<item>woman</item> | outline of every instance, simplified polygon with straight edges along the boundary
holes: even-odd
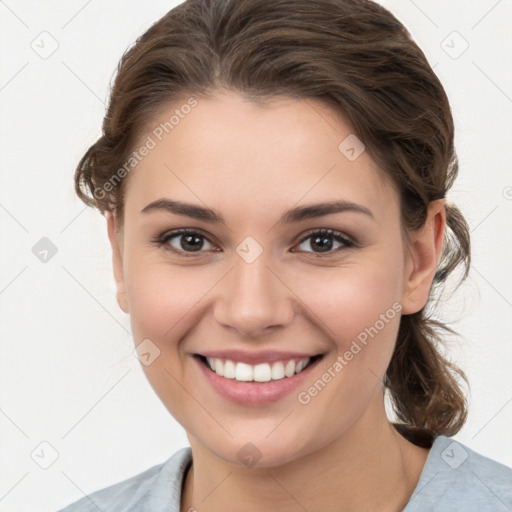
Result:
[[[155,511],[341,511],[512,510],[512,470],[450,439],[464,425],[468,406],[460,384],[465,375],[437,351],[444,326],[430,318],[428,310],[438,288],[460,264],[466,277],[470,261],[469,230],[461,212],[444,199],[458,173],[453,122],[447,96],[424,56],[400,22],[378,4],[359,0],[187,0],[154,24],[122,58],[103,125],[103,135],[82,157],[75,176],[79,198],[106,215],[119,306],[130,316],[137,353],[147,378],[163,403],[186,431],[191,446],[176,452],[167,462],[67,506],[64,511],[106,510]],[[384,404],[389,397],[398,421],[389,421]]]

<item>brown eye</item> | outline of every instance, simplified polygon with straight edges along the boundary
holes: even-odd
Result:
[[[168,232],[158,238],[155,242],[157,246],[179,253],[186,253],[190,254],[206,252],[202,249],[210,250],[214,247],[201,232],[193,231],[184,229],[171,232]]]
[[[351,247],[356,244],[347,238],[340,233],[332,230],[321,230],[309,234],[309,235],[302,239],[299,245],[305,245],[313,250],[300,249],[305,252],[311,252],[319,254],[324,253],[333,253],[338,252],[341,248]],[[339,246],[335,247],[337,243]],[[304,243],[308,240],[307,244]]]

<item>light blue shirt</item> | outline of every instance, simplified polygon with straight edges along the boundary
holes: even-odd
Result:
[[[434,441],[417,485],[403,512],[512,512],[512,469],[473,451],[464,445],[445,436],[437,436]],[[166,461],[128,479],[88,495],[57,512],[180,512],[181,489],[184,475],[190,466],[192,458],[191,449],[187,447],[178,451]]]

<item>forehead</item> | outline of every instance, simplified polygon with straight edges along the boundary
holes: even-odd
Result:
[[[126,190],[126,211],[140,211],[151,202],[164,197],[205,204],[216,210],[241,214],[277,217],[282,211],[299,203],[308,204],[320,201],[347,200],[369,206],[379,216],[396,214],[397,200],[394,191],[343,117],[318,100],[281,97],[263,105],[254,103],[234,93],[223,93],[208,99],[198,99],[194,107],[181,110],[179,102],[168,106],[152,121],[139,139],[139,145],[150,147],[129,177]]]

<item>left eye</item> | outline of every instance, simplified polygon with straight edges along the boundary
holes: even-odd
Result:
[[[344,247],[350,247],[354,246],[354,242],[353,242],[336,231],[330,230],[321,230],[310,234],[301,240],[299,247],[307,241],[309,240],[309,247],[311,248],[315,247],[319,249],[318,251],[304,251],[307,252],[313,252],[319,254],[329,252],[336,252]],[[333,250],[333,244],[338,242],[341,246]]]
[[[177,252],[184,252],[188,253],[193,252],[200,252],[204,247],[205,242],[213,247],[213,245],[207,240],[205,236],[200,233],[192,231],[179,231],[181,232],[176,232],[165,235],[157,240],[158,245],[162,246],[164,245],[168,245]]]

